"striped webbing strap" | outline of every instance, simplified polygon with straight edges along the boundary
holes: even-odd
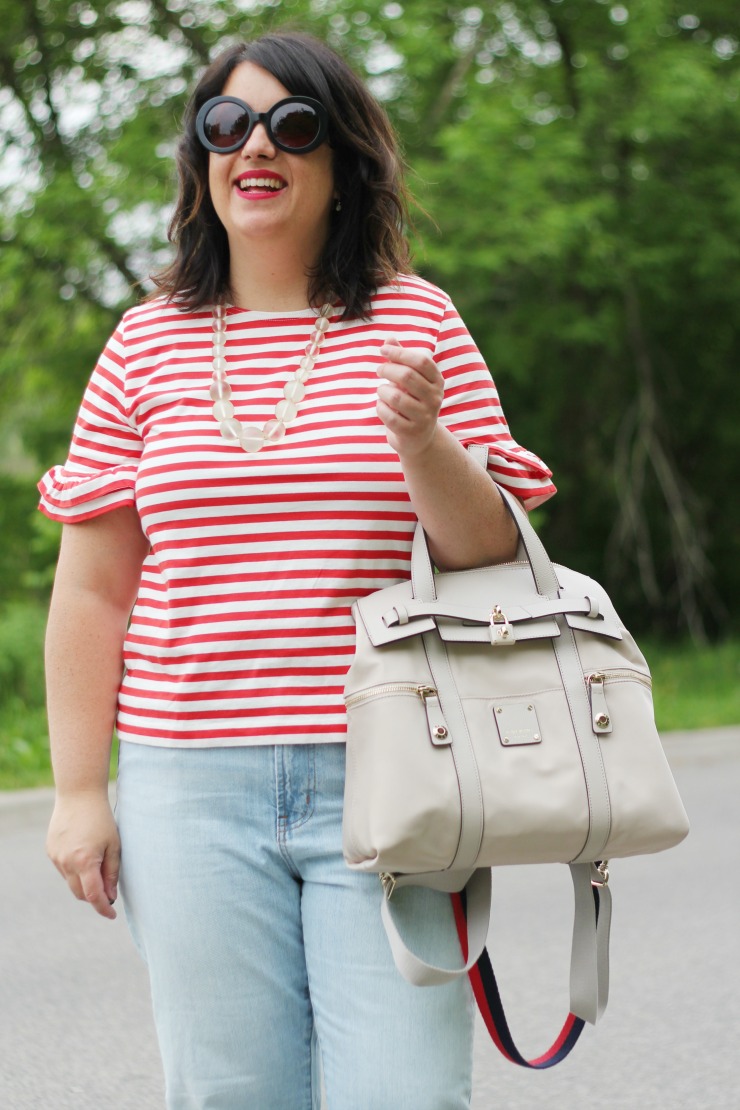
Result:
[[[585,1022],[573,1013],[569,1013],[557,1038],[546,1052],[536,1058],[528,1060],[518,1050],[509,1029],[495,975],[487,949],[484,949],[477,962],[468,973],[476,1002],[482,1018],[492,1040],[501,1053],[511,1062],[529,1069],[542,1070],[553,1066],[565,1059],[573,1049],[583,1029]],[[467,961],[468,951],[467,921],[465,907],[465,891],[451,896],[457,929],[463,956]],[[598,924],[600,897],[600,888],[593,885],[594,912]]]

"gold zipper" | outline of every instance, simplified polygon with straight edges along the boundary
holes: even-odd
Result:
[[[614,681],[635,681],[643,685],[649,689],[652,689],[652,681],[651,677],[636,670],[624,669],[612,669],[602,672],[591,672],[586,676],[586,680],[589,686],[595,683],[601,683],[605,684]]]
[[[652,684],[650,677],[637,671],[626,669],[614,669],[602,672],[592,672],[586,676],[586,680],[591,712],[592,726],[594,733],[599,736],[611,733],[613,725],[605,694],[606,686],[614,682],[636,682],[651,690]]]
[[[447,746],[452,743],[452,737],[443,713],[436,688],[428,684],[399,682],[379,685],[355,693],[345,698],[345,703],[347,710],[377,698],[402,695],[418,697],[423,705],[430,739],[434,747]]]
[[[406,682],[396,682],[383,684],[359,691],[345,697],[345,704],[348,709],[365,701],[378,697],[384,697],[390,695],[401,695],[405,694],[417,696],[423,701],[427,698],[437,696],[437,691],[434,687],[427,684],[418,684]]]

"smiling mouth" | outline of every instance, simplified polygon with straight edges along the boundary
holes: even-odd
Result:
[[[281,190],[285,187],[285,183],[279,178],[251,178],[247,177],[241,179],[236,182],[236,187],[243,192],[249,192],[257,190],[268,192],[277,192]]]

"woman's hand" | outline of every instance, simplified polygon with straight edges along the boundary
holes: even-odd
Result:
[[[376,369],[381,381],[378,390],[377,413],[386,429],[387,441],[398,453],[411,505],[426,534],[432,559],[441,570],[456,570],[488,565],[512,559],[516,550],[517,530],[489,474],[468,454],[461,442],[438,420],[444,392],[443,378],[434,360],[426,350],[404,348],[393,338],[379,349],[386,360]]]
[[[100,916],[112,919],[117,916],[112,904],[116,900],[120,861],[120,839],[108,798],[107,792],[90,791],[67,795],[58,795],[47,835],[47,853],[77,899],[88,902]]]
[[[401,458],[409,458],[421,454],[431,446],[436,429],[444,392],[443,377],[430,355],[424,350],[403,348],[396,339],[391,339],[379,349],[386,360],[377,369],[378,375],[385,380],[379,385],[377,412],[386,429],[388,441]]]

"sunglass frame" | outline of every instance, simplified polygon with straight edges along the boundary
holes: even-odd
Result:
[[[257,113],[245,102],[239,98],[227,95],[222,95],[208,99],[200,109],[196,118],[196,133],[199,140],[206,149],[217,154],[229,154],[241,149],[251,136],[258,123],[262,124],[272,144],[282,151],[299,155],[308,153],[316,149],[325,140],[329,123],[327,110],[321,102],[307,96],[291,96],[276,102],[267,112]],[[271,120],[276,110],[287,104],[306,105],[316,112],[318,132],[315,138],[306,146],[294,147],[282,143],[273,132]],[[233,103],[243,109],[249,118],[249,125],[243,137],[227,147],[214,145],[207,137],[205,129],[206,119],[211,110],[221,103]]]

